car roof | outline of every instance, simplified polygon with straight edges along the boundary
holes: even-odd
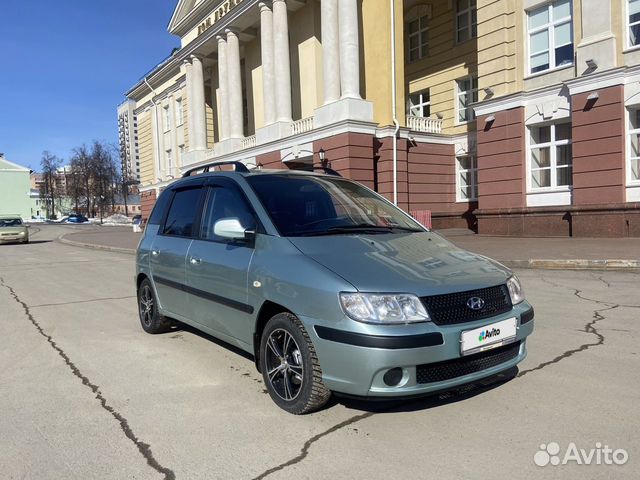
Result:
[[[3,214],[5,215],[0,215],[0,220],[8,220],[21,219],[21,216],[17,214],[15,215],[9,215]]]
[[[247,172],[237,171],[230,171],[222,170],[218,171],[197,173],[187,177],[184,177],[171,185],[172,188],[181,186],[184,182],[195,181],[196,179],[217,178],[248,178],[260,176],[277,176],[300,177],[335,178],[343,179],[343,177],[329,174],[312,172],[299,170],[279,169],[260,169],[253,169]]]

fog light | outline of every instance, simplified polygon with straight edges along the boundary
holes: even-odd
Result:
[[[400,367],[396,367],[387,371],[384,375],[383,379],[386,385],[393,387],[398,385],[401,381],[403,377],[403,371]]]

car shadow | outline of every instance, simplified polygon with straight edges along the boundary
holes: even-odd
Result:
[[[519,371],[517,366],[473,383],[460,386],[453,389],[420,396],[389,399],[355,398],[335,393],[326,407],[329,408],[340,403],[347,409],[380,414],[385,413],[412,412],[436,408],[466,400],[485,393],[501,386],[516,378]]]
[[[30,240],[29,243],[30,245],[37,244],[50,243],[53,241],[51,240]]]
[[[172,328],[168,333],[174,333],[178,331],[187,332],[200,337],[243,357],[248,360],[254,363],[254,356],[243,350],[235,346],[197,329],[191,326],[172,319]]]

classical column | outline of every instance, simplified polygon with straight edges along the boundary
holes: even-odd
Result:
[[[263,85],[264,124],[269,125],[274,123],[276,119],[276,110],[275,89],[274,85],[275,79],[274,60],[273,14],[271,1],[264,1],[259,3],[260,12],[261,44],[261,57],[262,63]]]
[[[243,119],[242,82],[241,73],[240,52],[239,41],[237,33],[230,29],[226,29],[227,39],[227,64],[228,86],[230,129],[229,133],[231,138],[241,138],[244,136]]]
[[[229,138],[230,134],[230,118],[229,111],[228,78],[227,43],[224,36],[217,36],[218,44],[218,67],[219,89],[219,100],[220,104],[219,109],[219,130],[220,140],[225,140]]]
[[[192,117],[194,125],[190,125],[190,141],[194,150],[202,150],[206,149],[206,117],[204,87],[204,75],[202,61],[197,55],[191,55],[192,65],[192,97],[189,103],[189,107],[193,112]]]
[[[274,44],[274,64],[277,65],[278,73],[275,77],[276,120],[283,122],[292,122],[291,81],[290,62],[287,5],[285,0],[273,0],[273,22]]]
[[[187,117],[187,125],[190,133],[192,131],[194,123],[193,116],[193,110],[192,106],[193,98],[193,86],[192,65],[189,60],[185,59],[183,63],[184,63],[186,75],[186,95],[188,100]],[[194,150],[193,138],[190,138],[189,145],[189,151]]]
[[[323,54],[324,103],[325,104],[331,103],[338,100],[341,94],[340,89],[340,48],[338,28],[338,0],[322,0],[321,5],[321,30]]]
[[[338,0],[339,10],[338,9],[339,26],[340,73],[342,92],[342,98],[353,98],[360,99],[359,38],[358,11],[358,0]]]

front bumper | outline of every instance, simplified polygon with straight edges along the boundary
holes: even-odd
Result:
[[[525,301],[505,314],[478,321],[447,326],[439,326],[431,323],[397,326],[368,326],[368,333],[338,330],[328,322],[300,316],[313,342],[323,373],[323,381],[329,390],[350,395],[365,397],[399,397],[425,394],[445,390],[476,381],[514,367],[526,357],[526,337],[533,332],[533,308]],[[491,324],[512,317],[518,318],[515,341],[519,346],[512,345],[512,355],[498,355],[498,348],[494,360],[486,362],[474,361],[475,354],[462,357],[460,350],[460,332]],[[424,373],[433,364],[439,364],[440,369],[448,370],[450,360],[458,376],[445,375],[443,381],[431,380],[426,384]],[[402,379],[398,385],[392,387],[387,385],[382,377],[392,368],[402,368]],[[474,368],[467,368],[472,361]],[[410,332],[403,332],[403,327]]]
[[[10,234],[3,234],[5,235],[0,235],[0,243],[9,243],[24,242],[28,241],[28,235]]]

